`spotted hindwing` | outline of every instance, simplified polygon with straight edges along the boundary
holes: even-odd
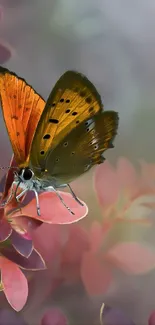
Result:
[[[46,160],[50,152],[73,130],[77,128],[82,123],[89,118],[102,111],[103,107],[101,99],[99,94],[94,86],[86,77],[81,74],[77,72],[72,71],[68,71],[62,75],[62,76],[57,82],[48,99],[46,105],[39,122],[33,141],[31,151],[31,165],[36,174],[41,177],[39,170],[43,169],[46,163]]]

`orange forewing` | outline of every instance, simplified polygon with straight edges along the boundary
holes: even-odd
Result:
[[[0,97],[3,115],[4,119],[10,139],[14,153],[16,161],[19,167],[24,167],[28,165],[29,159],[30,150],[35,131],[39,120],[45,105],[45,101],[41,97],[30,85],[28,85],[24,79],[18,77],[17,75],[2,67],[0,67]]]

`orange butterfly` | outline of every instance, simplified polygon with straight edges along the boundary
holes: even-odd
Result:
[[[34,192],[36,197],[38,215],[40,215],[38,192],[47,191],[54,191],[70,212],[73,213],[64,203],[57,189],[63,187],[68,186],[75,199],[80,202],[72,190],[69,184],[70,182],[88,170],[94,165],[104,161],[103,152],[107,149],[113,147],[112,142],[117,132],[118,124],[118,113],[111,111],[104,112],[101,97],[92,83],[84,76],[78,72],[70,71],[65,72],[57,82],[50,94],[46,103],[41,97],[26,81],[7,69],[0,67],[0,97],[3,115],[13,150],[16,162],[19,168],[15,176],[13,184],[22,188],[22,192],[18,195],[14,194],[17,200],[30,190]]]

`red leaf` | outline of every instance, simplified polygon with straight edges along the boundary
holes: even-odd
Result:
[[[39,197],[41,214],[40,218],[37,214],[36,206],[36,202],[35,198],[29,203],[24,207],[23,207],[18,211],[14,212],[14,215],[11,215],[11,218],[18,216],[24,215],[45,222],[53,224],[68,224],[73,223],[83,218],[87,215],[88,211],[88,209],[86,205],[82,202],[85,206],[81,206],[78,202],[75,201],[71,194],[63,192],[59,192],[62,197],[64,201],[68,206],[74,213],[74,215],[72,215],[62,203],[56,194],[52,192],[45,192],[39,195]]]
[[[112,277],[110,269],[105,264],[101,264],[101,261],[94,254],[86,252],[83,255],[81,270],[81,275],[85,288],[87,291],[89,295],[100,295],[106,292],[108,289],[112,281]]]
[[[4,288],[4,292],[7,299],[10,304],[16,311],[20,311],[22,309],[26,302],[28,294],[28,286],[26,278],[22,272],[16,264],[10,261],[3,257],[0,257],[1,278],[2,283]]]

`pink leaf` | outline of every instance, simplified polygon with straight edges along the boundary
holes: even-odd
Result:
[[[12,219],[11,220],[11,226],[14,230],[20,234],[26,239],[31,239],[31,236],[32,230],[35,230],[43,224],[40,220],[35,219],[22,215],[23,216],[15,217],[14,219],[14,215]]]
[[[62,203],[56,194],[52,192],[45,192],[39,195],[40,211],[41,209],[41,216],[38,216],[37,213],[36,206],[36,202],[35,198],[29,203],[24,207],[21,208],[20,211],[15,211],[13,217],[11,214],[11,218],[14,217],[23,215],[45,222],[53,224],[68,224],[73,223],[83,218],[87,215],[88,211],[87,205],[82,202],[85,206],[81,206],[78,202],[75,201],[71,194],[63,192],[59,192],[63,199],[65,203],[74,213],[74,215],[72,215]]]
[[[138,177],[134,168],[130,161],[126,158],[124,157],[120,157],[117,164],[117,173],[118,181],[121,187],[124,187],[130,189],[135,189],[138,179]]]
[[[83,255],[83,256],[81,268],[81,275],[85,288],[87,291],[89,295],[100,295],[106,292],[108,289],[112,281],[112,277],[110,269],[104,264],[101,264],[101,262],[98,257],[91,253],[85,253]]]
[[[135,242],[123,242],[125,243],[120,243],[116,245],[109,249],[109,250],[104,257],[105,257],[109,260],[117,267],[125,272],[129,274],[141,274],[146,273],[153,269],[155,266],[155,252],[153,251],[148,247],[142,244]]]
[[[66,316],[65,316],[61,310],[57,308],[54,308],[46,312],[42,319],[41,324],[42,325],[67,325],[68,323]]]
[[[148,325],[155,325],[155,311],[153,311],[150,316],[149,318]]]
[[[10,261],[3,257],[0,257],[1,278],[2,283],[4,288],[4,292],[7,299],[10,304],[16,311],[20,311],[22,309],[26,302],[28,294],[28,286],[26,278],[22,272],[16,264]]]
[[[0,241],[4,241],[11,235],[12,231],[10,224],[3,218],[1,219],[0,220]],[[2,210],[1,208],[0,213]]]
[[[34,248],[30,256],[27,258],[21,255],[17,252],[13,246],[11,247],[7,247],[3,246],[5,247],[1,247],[1,254],[9,260],[21,267],[21,268],[29,270],[42,270],[46,268],[45,262],[44,261],[41,255]]]
[[[75,225],[71,225],[69,229],[69,237],[67,242],[63,250],[63,262],[66,263],[80,263],[83,253],[89,249],[90,248],[88,235],[86,231],[81,227],[77,225],[73,224]]]
[[[92,224],[90,231],[90,235],[91,247],[91,251],[95,253],[99,248],[102,243],[102,242],[104,239],[103,234],[103,230],[100,223],[96,221],[95,220]]]
[[[33,244],[31,240],[28,240],[23,237],[24,236],[19,235],[16,231],[12,231],[12,233],[10,237],[10,238],[12,245],[18,253],[28,258],[32,252],[33,248]]]
[[[57,257],[58,257],[64,245],[61,241],[62,241],[62,230],[60,226],[58,225],[52,225],[46,224],[44,223],[39,229],[33,232],[32,235],[33,242],[35,247],[44,258],[44,259],[48,264],[47,268],[49,265],[53,265],[53,260]]]
[[[0,64],[4,64],[5,63],[11,58],[13,50],[11,48],[7,43],[2,40],[0,40]]]

